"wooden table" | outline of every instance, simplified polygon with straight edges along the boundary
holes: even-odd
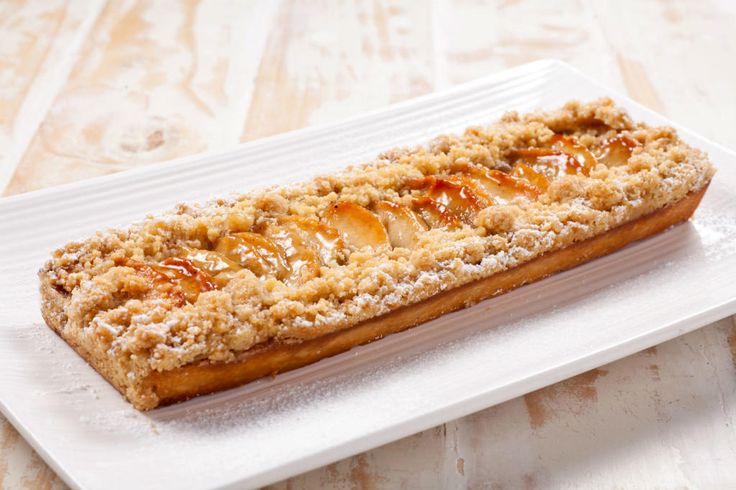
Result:
[[[540,58],[560,58],[725,146],[736,147],[736,4],[729,0],[653,1],[412,1],[167,1],[163,2],[80,0],[3,1],[0,5],[0,190],[9,195],[231,145],[307,125],[334,121]],[[418,488],[653,487],[734,487],[736,483],[736,324],[729,318],[630,357],[503,404],[283,482],[276,488]],[[0,488],[65,488],[63,484],[4,419],[0,418]]]

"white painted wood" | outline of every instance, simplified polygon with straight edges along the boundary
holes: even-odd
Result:
[[[736,484],[734,419],[736,415],[735,341],[736,329],[729,319],[596,370],[453,422],[292,479],[272,488],[363,488],[366,481],[376,488],[730,488]],[[462,459],[451,479],[446,471]]]
[[[3,2],[0,6],[0,30],[2,37],[0,44],[0,193],[5,189],[37,128],[46,115],[53,99],[65,82],[81,46],[102,7],[102,0],[87,1],[77,0],[65,3],[60,1]]]
[[[278,3],[266,0],[245,3],[221,0],[144,2],[132,1],[109,2],[88,34],[68,79],[55,98],[40,128],[35,134],[5,192],[11,194],[136,167],[177,157],[236,144],[251,100],[263,49]]]

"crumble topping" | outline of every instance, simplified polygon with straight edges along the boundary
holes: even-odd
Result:
[[[101,232],[84,241],[71,243],[56,251],[40,272],[64,295],[65,336],[108,357],[110,369],[131,388],[153,370],[168,371],[196,361],[233,361],[238,354],[266,342],[299,342],[351,327],[362,321],[423,300],[443,291],[510,269],[539,256],[589,238],[676,202],[707,184],[714,172],[705,154],[683,143],[672,128],[636,124],[608,98],[585,104],[572,101],[559,110],[521,115],[511,112],[491,126],[469,128],[461,136],[441,136],[426,146],[385,152],[375,161],[297,185],[273,188],[198,205],[182,204],[163,216],[152,216],[127,228]]]

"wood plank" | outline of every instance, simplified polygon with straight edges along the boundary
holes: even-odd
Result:
[[[282,2],[275,28],[269,37],[259,71],[253,102],[241,138],[246,141],[313,124],[331,122],[408,98],[430,92],[433,87],[433,69],[431,27],[431,13],[423,4],[406,0],[398,2],[379,0],[368,2],[352,2],[339,0],[291,1]]]
[[[564,0],[553,2],[526,2],[507,0],[435,0],[437,15],[436,39],[437,56],[446,58],[444,74],[449,85],[465,82],[514,66],[544,58],[557,58],[572,64],[590,74],[594,74],[614,88],[623,89],[621,78],[616,68],[615,60],[595,20],[595,12],[588,3],[575,0]]]
[[[622,360],[469,416],[274,485],[272,489],[309,488],[557,488],[572,486],[576,488],[724,488],[736,483],[736,467],[728,462],[736,451],[736,341],[736,325],[728,319]]]
[[[7,190],[11,194],[117,171],[207,150],[222,148],[237,143],[250,98],[260,53],[277,4],[268,0],[243,3],[212,0],[151,2],[139,1],[110,2],[101,14],[81,52],[79,60],[23,158]]]
[[[64,82],[74,61],[80,45],[99,12],[102,1],[71,0],[29,1],[14,0],[0,3],[0,30],[2,37],[0,50],[0,193],[5,188],[42,118],[60,87]]]
[[[733,1],[663,0],[655,2],[630,2],[625,5],[598,0],[593,3],[596,18],[626,80],[626,86],[633,98],[654,109],[664,112],[675,120],[702,134],[730,147],[736,147],[736,134],[732,129],[736,124],[736,91],[733,84],[736,79],[736,11]]]
[[[43,461],[21,436],[4,418],[0,415],[0,489],[33,489],[60,490],[68,488],[63,482]]]

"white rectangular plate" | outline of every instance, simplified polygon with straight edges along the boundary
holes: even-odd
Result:
[[[175,204],[270,184],[299,180],[371,158],[392,146],[424,143],[432,136],[494,121],[505,111],[558,107],[571,98],[586,100],[608,95],[627,108],[635,119],[659,125],[673,123],[602,86],[559,61],[540,61],[329,127],[307,129],[251,143],[223,153],[196,156],[156,166],[0,200],[0,404],[2,411],[69,485],[81,488],[188,488],[251,487],[273,482],[465,415],[654,345],[736,312],[736,154],[678,127],[682,137],[708,152],[719,171],[693,221],[591,263],[363,347],[276,378],[147,413],[139,413],[44,325],[39,313],[36,271],[54,247],[102,228],[124,224]]]

